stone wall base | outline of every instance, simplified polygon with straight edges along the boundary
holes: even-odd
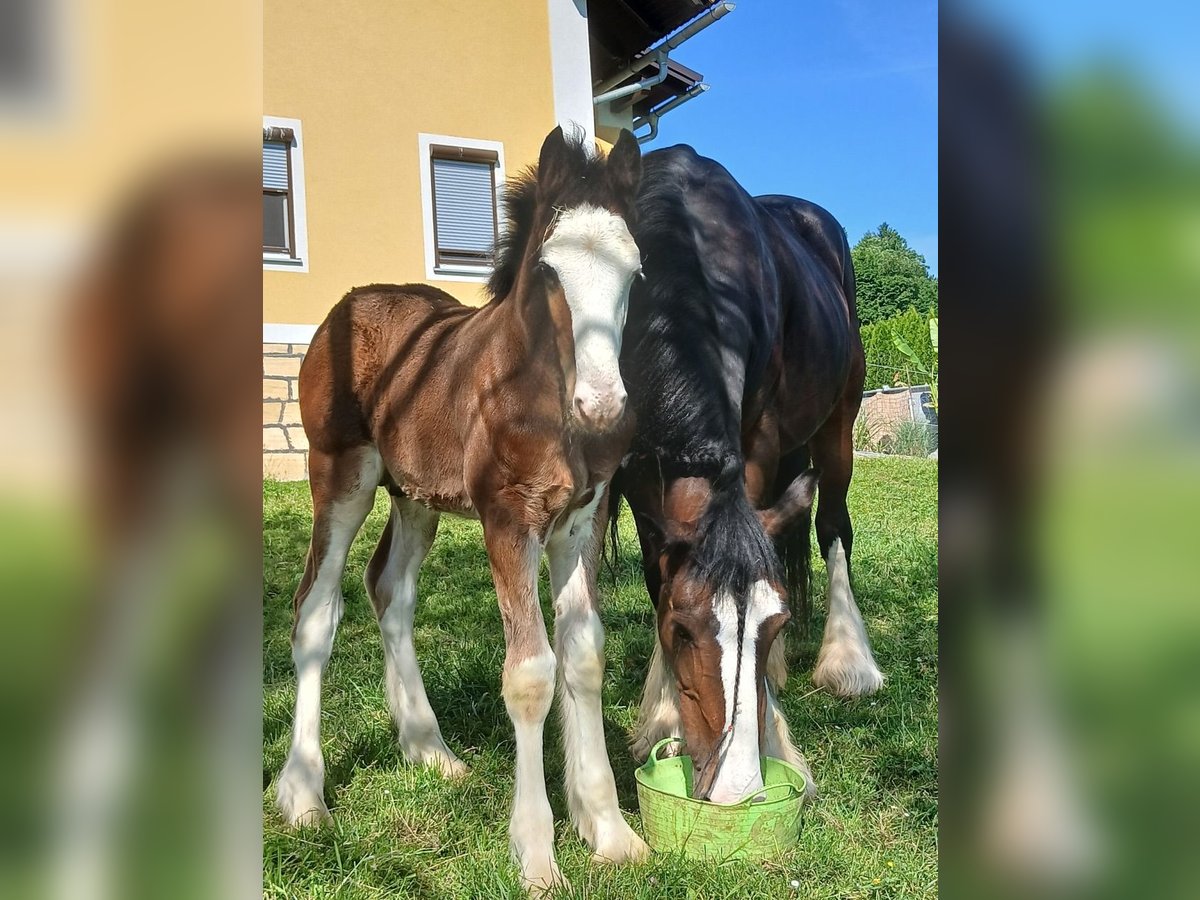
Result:
[[[309,345],[297,344],[263,343],[263,480],[288,481],[302,481],[308,478],[308,442],[300,420],[298,385],[299,368]]]

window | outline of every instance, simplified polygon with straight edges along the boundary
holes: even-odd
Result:
[[[502,147],[494,142],[426,135],[421,135],[420,142],[423,192],[426,209],[425,224],[427,276],[434,279],[472,281],[485,279],[491,272],[493,254],[502,216],[499,206],[500,189],[503,182]]]
[[[292,215],[294,205],[290,195],[291,175],[290,153],[292,140],[291,130],[272,128],[264,131],[262,180],[263,196],[263,251],[285,254],[294,258],[294,226]],[[281,140],[269,140],[266,133],[279,134]]]
[[[68,103],[76,98],[66,95],[69,87],[73,93],[77,87],[69,62],[69,46],[72,36],[63,0],[7,0],[0,4],[0,123],[39,126],[56,124],[70,111]]]
[[[436,265],[441,268],[460,266],[491,266],[498,227],[495,178],[497,153],[434,145],[430,148],[433,180],[432,201],[433,205]]]
[[[269,118],[264,118],[262,162],[263,230],[263,252],[264,268],[307,272],[307,236],[305,220],[304,187],[299,120]]]

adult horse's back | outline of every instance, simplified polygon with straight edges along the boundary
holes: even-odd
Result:
[[[830,213],[807,201],[781,196],[753,198],[719,164],[682,145],[646,155],[635,237],[643,255],[644,280],[634,286],[622,353],[622,373],[638,424],[633,444],[613,486],[630,504],[637,525],[647,588],[657,608],[658,640],[646,685],[635,750],[642,755],[661,737],[682,732],[697,766],[696,796],[730,803],[761,786],[760,751],[807,767],[792,743],[774,695],[786,677],[776,637],[788,617],[788,591],[803,609],[810,508],[819,484],[818,543],[830,571],[829,614],[813,681],[844,697],[868,693],[882,684],[849,584],[848,561],[853,536],[845,499],[852,472],[852,427],[861,399],[864,363],[854,298],[854,272],[844,231]]]

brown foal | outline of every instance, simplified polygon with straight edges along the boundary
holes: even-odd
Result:
[[[497,253],[489,304],[473,310],[433,287],[379,285],[354,289],[339,302],[316,333],[300,373],[301,413],[310,444],[310,480],[314,509],[311,547],[295,598],[293,654],[298,680],[293,742],[278,784],[278,805],[291,824],[327,818],[319,734],[321,678],[343,608],[340,584],[349,548],[382,485],[391,494],[391,515],[364,578],[383,636],[387,695],[405,757],[457,777],[467,769],[444,741],[424,688],[411,636],[418,574],[443,512],[481,519],[507,643],[501,690],[516,733],[516,782],[509,841],[526,887],[539,891],[561,880],[553,852],[553,821],[543,776],[543,728],[559,673],[568,801],[573,822],[599,859],[618,862],[644,857],[646,846],[622,818],[605,746],[600,702],[604,636],[597,612],[594,572],[601,535],[592,522],[633,433],[618,363],[631,281],[640,270],[640,256],[629,229],[641,166],[637,142],[625,131],[605,160],[555,129],[543,144],[537,168],[509,186],[505,196],[508,226]],[[555,648],[551,650],[538,598],[537,575],[542,550],[548,554],[555,611]]]

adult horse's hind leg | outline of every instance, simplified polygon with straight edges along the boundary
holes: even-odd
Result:
[[[449,778],[466,775],[467,768],[445,744],[435,715],[427,698],[413,643],[413,624],[417,593],[417,575],[436,534],[440,514],[406,498],[392,497],[390,516],[377,548],[366,570],[364,581],[378,619],[384,648],[386,693],[405,757],[413,763],[434,766]]]
[[[822,644],[812,678],[814,683],[838,696],[853,697],[873,693],[882,686],[883,676],[875,662],[863,620],[851,590],[849,574],[849,558],[852,547],[853,532],[846,501],[853,469],[852,425],[861,402],[861,379],[852,379],[840,404],[810,441],[812,463],[820,472],[816,529],[818,544],[829,571],[828,612]]]
[[[597,495],[595,503],[572,514],[553,531],[546,542],[555,612],[555,651],[559,668],[560,705],[568,803],[572,821],[598,861],[617,863],[640,860],[649,853],[646,843],[629,827],[620,812],[614,779],[605,743],[601,698],[604,663],[604,631],[599,618],[596,574],[604,533],[606,498]],[[592,516],[598,502],[599,517]]]
[[[312,539],[303,575],[294,599],[295,615],[292,639],[293,659],[298,678],[292,745],[277,784],[277,805],[288,824],[310,824],[330,818],[323,796],[324,764],[320,743],[321,677],[332,651],[334,636],[343,611],[341,581],[350,545],[370,510],[381,470],[380,458],[372,446],[337,455],[310,451],[310,483],[313,496],[314,514]]]

